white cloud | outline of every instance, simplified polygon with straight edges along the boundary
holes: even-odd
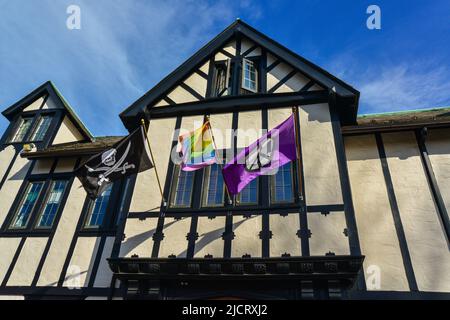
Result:
[[[255,11],[257,4],[247,1],[243,5],[223,0],[213,2],[204,0],[196,1],[170,1],[58,0],[26,0],[19,5],[13,1],[3,4],[0,20],[0,87],[0,108],[5,108],[45,81],[52,79],[86,124],[97,135],[103,135],[125,133],[118,114],[174,69],[236,18],[239,12]],[[67,5],[76,4],[81,8],[81,30],[70,30],[66,29]],[[100,119],[109,126],[99,125]]]
[[[361,92],[359,114],[368,113],[389,112],[413,109],[421,109],[446,106],[450,105],[450,83],[449,79],[450,67],[439,63],[439,59],[432,61],[419,61],[396,63],[387,58],[375,60],[366,58],[358,59],[357,49],[343,52],[333,58],[326,65],[326,69]]]
[[[421,67],[404,65],[388,67],[382,68],[381,74],[375,75],[365,81],[363,79],[359,88],[361,92],[361,104],[366,105],[368,110],[372,112],[384,112],[388,111],[436,107],[448,105],[450,102],[450,83],[448,79],[449,71],[447,67],[442,66],[425,70]]]

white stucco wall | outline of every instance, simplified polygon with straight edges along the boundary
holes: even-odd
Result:
[[[362,135],[362,136],[345,137],[345,145],[348,168],[352,192],[354,208],[362,254],[365,255],[364,266],[364,274],[367,281],[369,266],[377,266],[381,272],[379,290],[396,291],[408,291],[409,289],[397,235],[395,227],[380,159],[374,135]],[[368,285],[369,290],[377,289]]]

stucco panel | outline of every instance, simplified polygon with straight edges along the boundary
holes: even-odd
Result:
[[[308,213],[308,228],[311,232],[311,236],[309,240],[310,248],[310,253],[312,256],[323,255],[331,251],[337,255],[348,255],[350,254],[348,238],[344,235],[344,230],[346,226],[345,216],[343,212],[333,212],[333,213],[325,215],[318,213]]]
[[[7,284],[9,286],[30,286],[35,275],[36,270],[41,258],[43,252],[49,238],[43,238],[29,237],[25,242],[10,278]]]
[[[111,285],[112,273],[111,269],[109,267],[107,259],[111,257],[111,254],[115,238],[113,237],[108,237],[105,242],[105,244],[98,269],[94,283],[94,287],[108,287]]]
[[[385,182],[374,134],[361,136],[345,137],[345,143],[347,162],[352,192],[355,215],[362,254],[365,255],[364,266],[366,281],[368,276],[367,269],[373,265],[379,267],[381,272],[381,285],[379,290],[396,291],[407,291],[409,288],[405,272],[397,235],[392,214]],[[373,289],[368,285],[369,290]]]
[[[120,257],[129,257],[135,254],[141,257],[150,257],[152,252],[153,246],[153,234],[155,233],[158,221],[158,218],[147,218],[143,220],[137,219],[127,219],[124,234],[125,232],[125,239],[121,242]]]
[[[413,131],[403,133],[382,134],[385,146],[387,158],[396,197],[415,274],[419,290],[426,291],[450,291],[450,256],[447,242],[444,233],[443,227],[440,222],[424,171],[416,139]]]
[[[262,253],[262,243],[259,234],[262,229],[262,215],[257,215],[249,218],[246,218],[242,216],[233,216],[233,231],[235,236],[232,242],[231,249],[232,247],[231,254],[232,257],[241,257],[246,254],[249,254],[253,257],[261,257]]]
[[[343,204],[334,138],[328,104],[316,104],[314,105],[300,106],[300,125],[302,154],[305,184],[306,200],[308,205]]]
[[[242,148],[246,147],[263,135],[261,130],[262,126],[262,120],[261,111],[252,111],[250,112],[240,112],[238,120],[237,143],[237,148]]]
[[[425,141],[433,171],[439,187],[439,190],[443,199],[448,215],[450,215],[450,142],[450,129],[435,129],[428,131],[428,139]]]
[[[167,169],[170,157],[171,147],[174,133],[176,118],[171,118],[169,119],[165,119],[151,120],[149,130],[149,139],[155,159],[155,165],[158,171],[161,183],[163,184],[167,173]],[[160,211],[161,197],[157,182],[156,173],[154,169],[151,169],[138,174],[130,207],[130,212]]]
[[[284,216],[277,215],[275,214],[271,214],[269,219],[270,230],[272,233],[272,237],[270,240],[270,257],[280,257],[282,254],[287,253],[291,254],[291,256],[301,256],[301,252],[300,239],[297,235],[297,233],[300,228],[299,216],[297,213],[295,213]]]
[[[194,256],[196,257],[203,258],[204,256],[209,254],[216,258],[223,257],[224,243],[222,236],[225,230],[225,216],[221,216],[213,219],[209,219],[208,217],[199,217],[198,222],[197,228],[197,232],[199,236],[195,244],[195,251]]]
[[[11,145],[0,151],[0,180],[3,178],[16,152],[13,146]]]
[[[69,265],[68,272],[64,281],[64,286],[73,286],[74,284],[78,284],[82,287],[87,287],[91,274],[93,265],[100,241],[100,237],[79,237],[77,241],[74,252]]]
[[[159,257],[165,258],[173,254],[180,258],[186,257],[187,249],[188,245],[188,241],[186,237],[190,229],[191,222],[191,218],[183,218],[180,220],[176,220],[172,218],[166,218],[164,222],[164,226],[163,231],[164,235],[164,239],[161,241],[159,253]]]
[[[83,135],[80,132],[75,126],[70,119],[66,116],[65,116],[60,126],[52,144],[54,145],[59,144],[77,141],[80,141],[84,139]]]
[[[8,269],[11,264],[11,263],[19,245],[21,238],[0,238],[0,253],[1,251],[0,258],[0,283],[2,282]]]
[[[17,196],[18,192],[29,169],[31,162],[26,159],[19,157],[17,157],[8,175],[8,177],[4,184],[0,190],[1,207],[0,208],[0,222],[3,223],[10,209],[13,202]]]
[[[59,222],[51,245],[43,266],[38,282],[38,286],[56,286],[64,264],[72,239],[74,235],[77,223],[79,219],[86,196],[86,193],[82,187],[80,181],[75,177],[71,189]]]

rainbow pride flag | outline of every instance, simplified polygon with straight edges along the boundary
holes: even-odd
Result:
[[[182,171],[194,171],[215,163],[216,163],[216,157],[211,134],[209,120],[203,124],[202,127],[182,135],[178,137],[181,147],[181,151],[180,151],[182,160],[181,167]]]

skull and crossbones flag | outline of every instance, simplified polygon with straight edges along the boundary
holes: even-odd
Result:
[[[146,170],[154,167],[150,157],[150,152],[145,141],[146,137],[142,125],[133,132],[118,142],[110,148],[93,156],[75,170],[75,174],[80,180],[89,197],[93,199],[97,198],[106,188],[110,184],[126,176]]]

